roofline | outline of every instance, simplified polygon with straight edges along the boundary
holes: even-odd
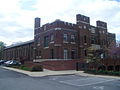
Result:
[[[11,45],[6,47],[5,49],[7,49],[17,47],[31,43],[35,42],[33,41],[35,40],[28,40],[30,41],[23,42],[16,44]]]

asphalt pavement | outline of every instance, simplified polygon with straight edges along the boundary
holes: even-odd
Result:
[[[56,75],[40,77],[32,77],[25,74],[20,73],[13,71],[5,69],[0,67],[0,90],[120,90],[120,79],[118,78],[109,78],[101,77],[87,76],[73,75],[75,74],[71,75]]]

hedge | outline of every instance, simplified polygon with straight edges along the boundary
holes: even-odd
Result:
[[[29,67],[22,65],[20,66],[12,66],[10,67],[17,68],[23,70],[35,72],[33,71],[43,71],[43,69],[41,65],[34,65],[30,67]]]
[[[100,71],[94,70],[86,70],[85,73],[97,74],[104,75],[111,75],[116,76],[120,76],[120,70],[119,72],[115,71],[108,71],[98,70]]]

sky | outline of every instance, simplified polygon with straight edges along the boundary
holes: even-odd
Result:
[[[57,19],[59,19],[67,22],[76,23],[76,14],[80,14],[91,17],[90,18],[90,24],[96,26],[96,21],[99,20],[106,22],[107,22],[108,26],[108,31],[112,33],[115,33],[116,35],[117,40],[120,40],[120,0],[0,0],[0,41],[2,41],[7,44],[5,45],[10,45],[17,42],[22,42],[34,39],[34,18],[36,17],[40,17],[41,19],[41,25],[42,25],[49,22],[49,23],[54,21]]]

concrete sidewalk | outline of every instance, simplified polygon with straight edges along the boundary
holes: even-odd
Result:
[[[68,70],[60,71],[53,71],[45,69],[44,70],[43,72],[34,72],[26,71],[18,69],[8,67],[4,67],[4,65],[2,68],[14,71],[25,74],[29,76],[36,77],[40,77],[52,75],[68,75],[73,74],[83,76],[90,76],[97,77],[110,78],[120,79],[120,77],[119,76],[115,76],[101,75],[97,75],[84,73],[84,71]]]
[[[84,72],[82,71],[71,70],[59,71],[55,71],[44,69],[43,72],[34,72],[26,71],[14,68],[9,67],[5,67],[3,66],[2,68],[14,71],[28,75],[34,77],[39,77],[51,75],[60,75],[73,74],[77,74],[81,72]]]

